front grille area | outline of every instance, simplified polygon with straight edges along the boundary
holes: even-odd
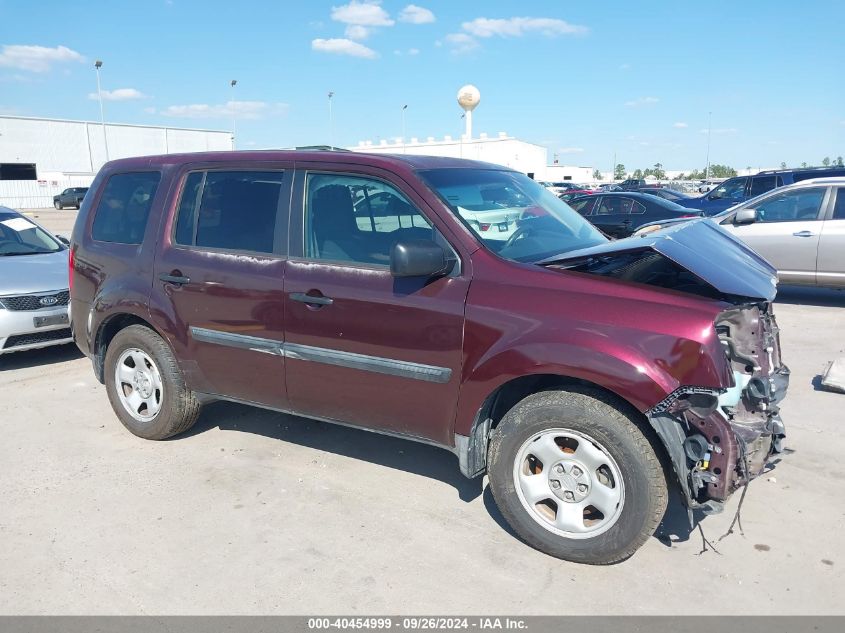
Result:
[[[69,301],[69,290],[64,290],[57,293],[42,295],[26,295],[18,296],[0,297],[0,303],[7,309],[13,311],[30,311],[48,308],[68,305]],[[46,298],[53,298],[56,302],[46,304],[41,301]]]
[[[15,347],[19,347],[46,342],[55,341],[72,337],[71,328],[64,328],[62,329],[54,330],[43,332],[38,332],[21,335],[15,335],[8,337],[4,345],[3,349],[9,349]]]

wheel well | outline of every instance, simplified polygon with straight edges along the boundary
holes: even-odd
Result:
[[[468,438],[464,439],[456,434],[456,449],[463,474],[469,477],[478,476],[486,470],[486,458],[489,435],[498,425],[504,417],[515,405],[528,396],[543,391],[579,387],[601,392],[618,408],[640,423],[640,427],[655,447],[659,447],[661,459],[666,457],[665,447],[659,439],[644,414],[626,400],[615,393],[595,383],[586,380],[552,374],[540,374],[515,378],[503,384],[487,397],[476,415]]]
[[[151,324],[136,315],[128,314],[117,314],[110,317],[100,325],[95,339],[94,348],[94,360],[95,374],[100,382],[104,383],[104,370],[105,354],[110,343],[117,334],[121,330],[132,325],[141,325],[155,331]]]

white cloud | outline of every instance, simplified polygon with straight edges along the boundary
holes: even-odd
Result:
[[[416,48],[411,48],[404,51],[397,49],[394,50],[394,55],[401,56],[407,55],[410,56],[415,56],[420,54],[420,50]]]
[[[149,98],[146,95],[134,88],[121,88],[110,91],[108,90],[102,90],[101,92],[103,101],[123,101]],[[89,93],[88,98],[92,100],[98,100],[98,93]]]
[[[620,71],[621,70],[627,70],[631,69],[631,64],[629,63],[624,63],[619,66]]]
[[[379,26],[392,26],[394,22],[389,15],[380,5],[380,1],[376,0],[352,0],[348,4],[337,7],[332,7],[330,19],[348,24],[374,27]]]
[[[151,106],[143,108],[143,112],[144,112],[148,114],[155,114],[156,112],[156,108]]]
[[[477,40],[471,36],[465,33],[453,33],[445,36],[444,40],[452,47],[452,52],[458,54],[468,53],[478,48],[479,44]]]
[[[345,33],[348,38],[354,40],[363,40],[367,38],[371,33],[372,29],[364,26],[351,24],[346,26]]]
[[[495,36],[506,37],[519,37],[532,32],[538,32],[547,37],[554,37],[560,35],[580,35],[588,32],[587,27],[571,24],[563,20],[551,18],[515,17],[504,19],[492,19],[480,17],[462,24],[463,30],[476,37],[487,38]]]
[[[409,4],[401,11],[398,17],[399,21],[415,24],[420,24],[433,23],[436,19],[434,14],[430,10],[413,4]]]
[[[581,147],[565,147],[558,149],[557,153],[562,154],[573,154],[582,153],[586,150]]]
[[[682,129],[688,128],[688,124],[685,122],[674,122],[672,126],[673,128]]]
[[[86,61],[80,53],[64,46],[58,46],[53,48],[34,45],[4,45],[0,54],[0,67],[9,67],[34,72],[48,72],[54,64]]]
[[[658,103],[659,99],[655,97],[649,96],[641,97],[637,99],[628,101],[623,104],[627,107],[638,107],[648,105],[652,105]]]
[[[272,104],[261,101],[230,101],[224,104],[212,105],[207,104],[171,105],[158,113],[162,115],[179,118],[207,119],[236,117],[240,119],[258,119],[274,113],[282,113],[287,109],[287,105],[282,103]]]
[[[324,39],[319,38],[312,40],[312,49],[316,51],[335,54],[345,55],[369,59],[372,59],[378,56],[376,52],[364,45],[349,39],[338,38]]]
[[[411,56],[415,56],[419,54],[420,50],[416,48],[412,48],[408,49],[407,54]]]

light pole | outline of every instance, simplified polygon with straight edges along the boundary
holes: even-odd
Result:
[[[234,96],[234,89],[237,84],[237,79],[233,79],[229,82],[232,89],[232,97],[230,102],[232,110],[232,150],[234,151],[236,148],[236,142],[235,138],[236,130],[236,114]]]
[[[333,118],[332,103],[332,99],[335,93],[333,91],[329,91],[328,94],[329,123],[330,147],[332,149],[334,149],[333,136]]]
[[[104,109],[103,105],[99,71],[103,64],[102,60],[95,60],[95,69],[97,81],[97,91],[101,116],[101,124],[103,135],[104,144],[106,159],[107,163],[109,160],[109,152],[104,117]]]
[[[405,135],[406,137],[405,120],[405,114],[408,107],[407,104],[402,106],[402,134],[403,150],[403,154],[406,153],[406,140]]]
[[[712,112],[708,112],[708,126],[707,147],[706,160],[705,181],[709,180],[709,169],[710,165],[709,160],[710,146],[712,126]]]

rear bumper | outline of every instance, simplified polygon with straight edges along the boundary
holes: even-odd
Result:
[[[70,329],[69,320],[69,306],[61,306],[47,309],[14,311],[0,308],[0,355],[10,353],[69,343],[73,341]],[[68,315],[68,323],[39,327],[34,326],[34,318],[39,317],[51,317]]]

